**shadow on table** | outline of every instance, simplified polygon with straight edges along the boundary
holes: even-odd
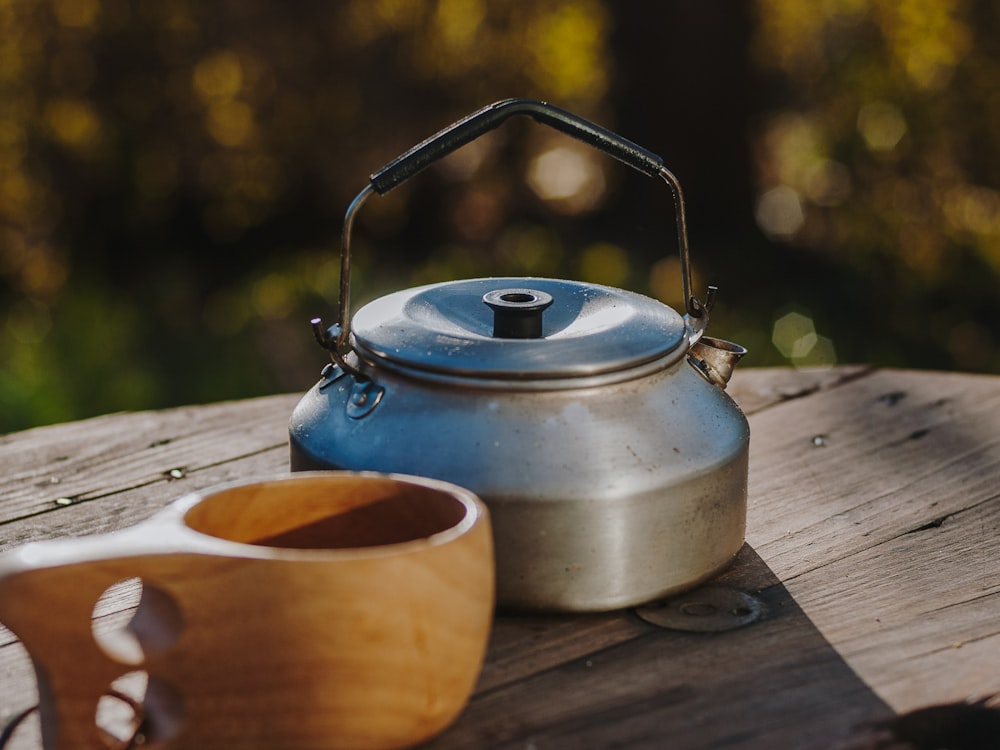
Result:
[[[487,661],[476,694],[456,725],[425,748],[513,748],[533,750],[624,748],[686,750],[927,750],[944,747],[954,750],[989,750],[1000,735],[1000,711],[983,703],[934,706],[899,717],[857,676],[811,622],[759,556],[746,545],[731,568],[702,588],[645,607],[594,616],[498,616]],[[36,722],[30,721],[5,748],[39,747]]]
[[[892,711],[853,671],[807,617],[763,561],[748,545],[744,547],[733,566],[708,586],[648,608],[598,615],[520,617],[498,616],[486,669],[476,695],[456,724],[429,747],[436,748],[481,747],[547,750],[557,748],[698,748],[816,750],[852,746],[869,725],[892,718]],[[670,628],[653,625],[644,618],[669,622]],[[686,614],[691,621],[689,628],[676,619]]]

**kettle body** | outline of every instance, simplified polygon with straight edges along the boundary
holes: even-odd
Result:
[[[742,547],[745,531],[749,430],[743,413],[723,389],[743,348],[704,336],[716,292],[712,286],[704,303],[691,293],[684,205],[680,185],[658,156],[613,133],[544,102],[515,99],[493,104],[442,130],[377,171],[348,208],[343,228],[339,317],[330,328],[313,319],[313,334],[331,357],[320,378],[295,408],[289,423],[292,470],[342,469],[402,473],[445,480],[475,491],[490,507],[495,538],[497,606],[519,610],[600,611],[640,604],[693,586],[723,569]],[[598,148],[648,176],[663,178],[673,193],[686,314],[633,292],[582,282],[534,278],[487,278],[446,282],[395,292],[350,313],[350,239],[354,217],[371,195],[385,193],[435,161],[514,115],[526,115]]]
[[[542,611],[603,611],[642,603],[694,586],[727,566],[744,543],[749,430],[745,417],[729,396],[681,359],[629,379],[586,387],[533,390],[460,387],[448,382],[425,381],[390,371],[378,372],[378,384],[385,389],[377,406],[363,418],[347,416],[356,383],[354,376],[334,367],[299,402],[289,422],[292,470],[335,468],[409,473],[446,480],[471,489],[489,505],[494,532],[498,606],[506,609]]]

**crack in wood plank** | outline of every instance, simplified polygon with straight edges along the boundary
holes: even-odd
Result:
[[[0,519],[0,527],[22,521],[34,519],[80,506],[92,502],[114,497],[158,484],[170,484],[182,478],[190,479],[205,471],[274,451],[287,451],[287,444],[277,444],[231,456],[221,460],[194,467],[183,466],[183,477],[171,477],[168,470],[159,476],[152,477],[147,481],[137,481],[127,486],[113,488],[109,490],[70,496],[61,495],[73,502],[59,504],[58,500],[50,502],[34,511],[26,512]]]
[[[752,368],[737,370],[728,388],[729,393],[747,415],[757,414],[778,405],[805,398],[822,391],[834,389],[877,372],[877,368],[865,365],[842,365],[828,368],[807,368],[796,370],[784,368]]]
[[[811,575],[827,566],[848,561],[853,557],[870,552],[884,545],[901,540],[908,536],[928,531],[936,531],[968,514],[973,513],[1000,499],[1000,494],[964,507],[939,517],[930,522],[911,528],[906,528],[884,536],[875,538],[871,544],[853,547],[841,556],[826,559],[813,566],[806,566],[784,576],[784,582],[791,583],[802,577]],[[835,514],[801,531],[817,529],[815,537],[822,537],[820,529],[844,514]],[[872,538],[873,531],[862,532],[861,537],[867,539]],[[807,549],[816,543],[809,541],[796,550]],[[769,545],[763,545],[762,549],[767,550]]]

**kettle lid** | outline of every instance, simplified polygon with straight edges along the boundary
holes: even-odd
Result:
[[[370,302],[357,311],[351,324],[356,352],[371,363],[462,377],[511,380],[554,379],[597,375],[636,367],[675,352],[678,358],[686,351],[687,331],[683,317],[668,306],[637,293],[589,283],[541,278],[483,278],[440,283],[399,291]]]

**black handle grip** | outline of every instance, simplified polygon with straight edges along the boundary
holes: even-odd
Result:
[[[379,194],[385,194],[435,161],[453,152],[516,115],[524,115],[589,144],[643,173],[653,177],[660,173],[663,163],[659,156],[616,134],[564,110],[540,101],[525,99],[508,99],[491,104],[445,128],[392,161],[373,174],[370,179],[372,188]]]

